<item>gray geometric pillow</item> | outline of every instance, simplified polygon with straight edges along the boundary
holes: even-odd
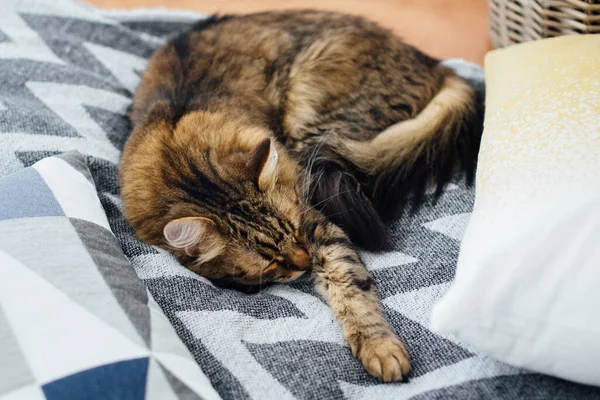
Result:
[[[109,225],[96,193],[94,182],[81,154],[72,152],[56,157],[45,158],[30,167],[0,178],[0,399],[141,399],[219,398],[202,372],[124,255]]]

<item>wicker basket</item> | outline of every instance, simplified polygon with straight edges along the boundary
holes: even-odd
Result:
[[[600,33],[600,0],[489,0],[490,24],[490,35],[493,44],[496,48],[518,43],[550,37],[564,35]]]

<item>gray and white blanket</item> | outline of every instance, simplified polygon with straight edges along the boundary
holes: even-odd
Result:
[[[387,316],[407,345],[415,371],[409,384],[381,384],[367,375],[353,358],[328,307],[314,293],[307,281],[273,287],[253,296],[214,287],[205,280],[185,270],[171,255],[137,241],[122,215],[117,180],[117,162],[130,128],[125,112],[149,55],[169,37],[202,16],[187,13],[159,10],[124,12],[102,11],[71,0],[2,0],[0,16],[0,176],[28,166],[44,157],[74,149],[86,154],[102,203],[121,246],[212,383],[223,399],[452,399],[600,399],[600,390],[516,369],[482,356],[450,337],[443,337],[430,332],[428,319],[433,303],[443,295],[453,278],[462,233],[472,207],[474,192],[459,181],[449,187],[437,204],[427,204],[417,215],[407,215],[389,226],[396,251],[383,254],[363,254],[378,285]],[[482,91],[481,71],[457,61],[453,65],[472,77]]]

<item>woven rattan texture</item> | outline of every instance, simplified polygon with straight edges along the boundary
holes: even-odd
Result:
[[[489,0],[490,24],[490,35],[494,47],[504,47],[512,44],[563,35],[600,33],[600,0]]]

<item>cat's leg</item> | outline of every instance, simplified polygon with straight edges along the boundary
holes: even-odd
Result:
[[[359,360],[370,374],[386,382],[404,380],[411,369],[408,354],[403,344],[398,338],[384,316],[374,282],[358,254],[351,245],[349,240],[342,230],[334,224],[326,222],[313,225],[308,237],[311,243],[313,258],[313,276],[316,290],[327,302],[343,328],[343,332],[355,358]]]

